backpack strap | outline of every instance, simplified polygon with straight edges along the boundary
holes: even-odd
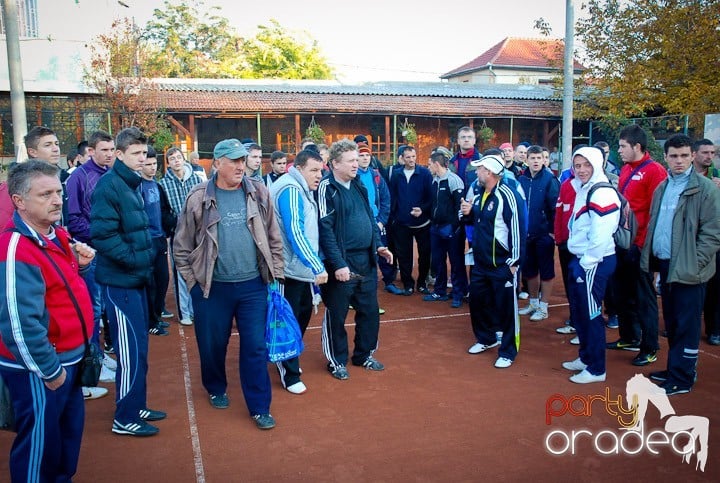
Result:
[[[617,192],[615,188],[611,183],[607,182],[601,182],[603,181],[595,183],[595,184],[589,188],[586,200],[586,210],[589,211],[590,207],[591,198],[594,193],[597,189],[605,187],[606,188],[610,188]]]
[[[625,190],[634,176],[644,167],[649,164],[653,160],[651,159],[647,159],[635,168],[622,186],[620,187],[619,192],[623,194]]]

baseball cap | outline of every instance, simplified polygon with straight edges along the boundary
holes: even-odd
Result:
[[[226,139],[217,143],[214,148],[213,153],[214,159],[219,159],[223,157],[226,157],[230,159],[238,159],[242,157],[246,157],[249,153],[242,143],[236,139]]]
[[[509,148],[510,149],[514,149],[512,144],[508,142],[507,142],[500,145],[499,149],[502,150]]]
[[[371,154],[371,151],[367,143],[361,142],[358,143],[358,151],[360,154],[364,153]]]
[[[504,164],[500,157],[493,155],[489,155],[477,160],[471,161],[471,166],[476,167],[483,166],[491,172],[497,175],[501,174],[504,169]]]

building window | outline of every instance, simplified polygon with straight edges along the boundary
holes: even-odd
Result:
[[[19,36],[27,38],[39,38],[37,6],[37,0],[18,0],[17,3],[18,16]],[[0,26],[2,35],[5,35],[5,20],[2,14],[2,10],[0,10]]]

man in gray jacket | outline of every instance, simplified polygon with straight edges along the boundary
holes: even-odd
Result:
[[[293,165],[285,175],[276,179],[269,188],[270,193],[283,242],[283,251],[285,282],[283,286],[283,294],[292,308],[302,333],[304,335],[312,315],[313,301],[313,283],[319,285],[327,282],[328,276],[319,254],[318,207],[312,192],[316,191],[322,177],[323,160],[319,154],[311,150],[303,150],[296,157]],[[277,363],[283,386],[292,394],[303,394],[308,389],[300,379],[299,357],[288,360]]]
[[[641,259],[641,269],[645,271],[658,271],[660,275],[663,317],[667,327],[669,347],[667,370],[650,373],[650,378],[659,382],[667,395],[682,394],[690,391],[695,381],[700,339],[701,317],[705,295],[706,283],[715,272],[715,257],[720,245],[720,194],[712,182],[695,172],[692,165],[693,155],[691,138],[678,134],[669,138],[664,145],[665,159],[669,167],[669,177],[658,186],[653,195],[647,236]]]

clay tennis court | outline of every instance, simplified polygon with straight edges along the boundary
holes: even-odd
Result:
[[[667,341],[662,339],[658,362],[645,369],[631,366],[632,352],[608,351],[608,380],[605,384],[574,385],[559,363],[577,357],[577,347],[569,344],[571,337],[554,333],[568,313],[563,296],[551,299],[550,319],[537,324],[522,318],[520,353],[512,367],[500,370],[493,367],[496,351],[472,356],[465,351],[473,343],[467,306],[452,310],[447,302],[423,302],[420,295],[394,296],[381,292],[380,305],[388,311],[381,318],[380,347],[375,356],[387,366],[385,372],[375,373],[351,366],[349,381],[337,381],[328,374],[320,347],[320,314],[315,316],[305,337],[306,350],[301,360],[308,392],[300,397],[282,390],[275,369],[269,366],[274,386],[272,409],[278,427],[269,431],[259,431],[249,417],[240,390],[237,373],[237,336],[232,337],[228,362],[230,409],[213,409],[200,382],[199,365],[193,327],[182,327],[173,321],[170,337],[151,337],[148,406],[168,411],[168,420],[158,422],[161,434],[146,439],[112,435],[114,387],[106,398],[87,402],[86,426],[76,482],[215,482],[340,481],[344,482],[567,481],[720,481],[720,415],[720,348],[701,342],[699,380],[691,393],[669,398],[677,415],[707,416],[710,420],[709,455],[704,473],[697,469],[695,456],[688,465],[668,447],[657,447],[658,456],[644,449],[636,456],[598,454],[589,436],[578,440],[575,455],[553,456],[545,447],[545,437],[552,431],[587,430],[594,434],[607,430],[621,436],[623,432],[601,402],[593,403],[591,416],[559,415],[546,424],[546,401],[553,395],[605,395],[607,386],[612,400],[625,395],[625,383],[632,375],[665,368]],[[12,433],[0,432],[0,481],[9,481],[7,463]],[[656,408],[650,404],[645,420],[646,432],[665,427]],[[608,339],[615,340],[617,331],[608,329]],[[575,401],[575,413],[582,412],[582,402]],[[638,447],[635,439],[627,445],[630,451]],[[606,448],[613,441],[603,439]]]

